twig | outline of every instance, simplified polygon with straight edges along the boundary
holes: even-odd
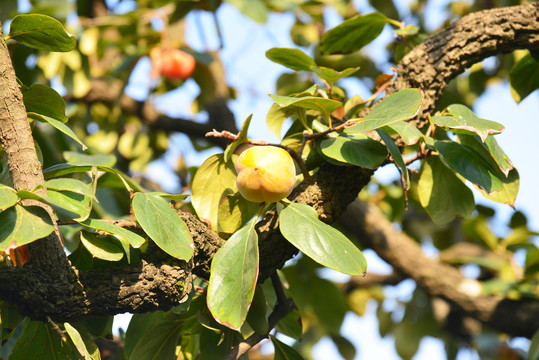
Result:
[[[283,285],[277,271],[274,271],[271,276],[271,282],[277,297],[277,304],[281,303],[285,303],[287,300]]]
[[[285,317],[292,312],[295,307],[292,299],[291,298],[282,303],[278,302],[275,307],[273,311],[270,315],[268,319],[268,330],[265,334],[261,334],[255,333],[250,336],[245,340],[241,342],[233,348],[229,354],[225,358],[225,360],[236,360],[242,357],[246,353],[253,347],[263,340],[268,338],[270,331]]]
[[[54,321],[48,316],[47,315],[47,320],[51,326],[61,337],[64,341],[66,340],[66,336],[64,333]]]

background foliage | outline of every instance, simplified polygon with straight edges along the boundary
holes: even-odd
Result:
[[[17,294],[1,296],[2,357],[12,359],[44,358],[211,359],[239,353],[243,339],[248,349],[270,333],[275,355],[252,349],[250,358],[316,358],[315,344],[329,339],[343,358],[352,360],[358,353],[353,340],[362,330],[343,333],[343,320],[352,313],[376,312],[380,336],[391,338],[398,356],[411,359],[425,337],[438,338],[450,359],[466,348],[482,358],[537,358],[537,341],[512,341],[513,337],[534,335],[526,329],[537,325],[539,252],[535,232],[522,212],[516,211],[501,225],[494,202],[514,206],[520,180],[516,168],[496,141],[496,134],[511,126],[479,118],[470,109],[492,82],[508,81],[516,103],[532,96],[539,85],[537,43],[478,63],[449,83],[432,112],[408,123],[433,95],[423,89],[392,90],[392,68],[413,48],[434,33],[430,8],[436,2],[264,1],[59,1],[35,0],[28,3],[8,2],[0,6],[0,16],[45,179],[37,188],[20,189],[14,179],[5,142],[0,179],[0,243],[4,270],[34,269],[31,252],[36,240],[52,234],[55,227],[45,209],[27,206],[33,200],[53,207],[72,266],[100,274],[149,263],[193,269],[196,280],[165,283],[163,293],[174,287],[170,302],[139,308],[135,302],[92,316],[64,317],[16,306]],[[277,273],[264,269],[265,224],[247,223],[263,209],[239,197],[235,183],[235,147],[248,140],[247,133],[288,147],[298,159],[299,181],[322,175],[325,164],[362,168],[368,178],[376,168],[397,166],[399,176],[393,182],[372,180],[349,209],[336,220],[324,207],[294,203],[278,204],[280,234],[302,252]],[[230,12],[240,12],[271,34],[288,20],[290,38],[264,49],[266,58],[277,64],[282,72],[272,89],[262,71],[254,69],[257,88],[233,86],[228,79],[253,71],[224,61],[235,51],[237,62],[243,65],[248,52],[224,34]],[[467,308],[429,282],[408,286],[409,296],[393,297],[391,292],[429,275],[405,273],[401,262],[418,260],[418,269],[435,271],[439,263],[456,272],[437,273],[442,288],[463,272],[468,279],[459,284],[459,292],[482,301],[513,301],[515,308],[535,309],[521,333],[507,327],[500,317],[511,318],[512,313],[483,314],[480,306]],[[155,48],[179,48],[196,57],[196,69],[187,81],[150,76],[150,52]],[[394,269],[386,274],[369,271],[363,279],[366,263],[358,249],[377,249],[374,238],[377,233],[402,240],[403,250],[390,256],[378,253]],[[479,10],[521,4],[514,2],[453,1],[443,6],[442,29],[458,18]],[[210,268],[203,261],[204,254],[193,219],[175,209],[193,213],[220,236],[201,234],[204,240],[221,248]],[[131,310],[135,313],[126,331],[112,342],[112,314]],[[406,249],[405,242],[413,242],[436,257],[435,265],[425,266]],[[30,265],[19,266],[25,254],[12,248],[30,243]],[[475,205],[474,193],[492,200],[485,205]],[[351,173],[360,188],[367,184],[358,173]],[[394,37],[380,50],[380,35]],[[264,104],[250,99],[271,93]],[[184,36],[191,31],[201,39],[198,43]],[[352,275],[340,277],[324,266]],[[390,96],[377,103],[384,88]],[[324,202],[338,196],[323,194]]]

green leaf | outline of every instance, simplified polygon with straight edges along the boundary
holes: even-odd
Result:
[[[305,360],[295,349],[284,343],[280,341],[272,335],[269,336],[274,346],[274,360]]]
[[[409,189],[410,184],[409,173],[401,153],[398,147],[390,136],[386,132],[381,129],[377,129],[377,131],[383,141],[386,145],[392,157],[394,162],[400,170],[401,174],[403,175],[404,181],[404,185],[406,189]]]
[[[235,150],[243,143],[247,142],[248,140],[247,135],[250,124],[252,118],[252,114],[251,113],[243,123],[237,139],[225,149],[224,154],[224,161],[226,162],[230,161]]]
[[[279,227],[282,234],[286,239],[306,255],[323,265],[346,274],[355,275],[360,275],[366,272],[367,264],[363,255],[357,247],[341,233],[329,225],[322,222],[318,219],[318,213],[311,207],[305,204],[291,203],[280,211],[279,220]]]
[[[65,123],[69,120],[65,114],[66,106],[65,102],[61,96],[53,89],[48,86],[40,84],[33,84],[28,88],[22,90],[24,103],[28,113],[34,113],[40,116],[47,116],[63,123]]]
[[[145,360],[168,359],[176,359],[176,351],[183,324],[183,322],[176,319],[166,319],[163,321],[158,323],[153,327],[151,329],[151,334],[146,333],[147,336],[141,337],[133,349],[128,359],[129,360]]]
[[[282,137],[281,136],[281,129],[284,122],[288,117],[290,117],[295,110],[292,108],[284,108],[277,103],[273,103],[268,112],[266,119],[266,124],[270,132],[278,138]]]
[[[207,301],[208,307],[217,322],[238,331],[245,320],[253,297],[258,276],[258,263],[259,259],[258,248],[258,236],[253,227],[249,224],[236,232],[228,239],[223,247],[219,249],[212,260],[211,273],[208,289]]]
[[[308,109],[312,109],[317,110],[325,114],[329,114],[342,105],[342,103],[338,101],[324,98],[320,97],[312,96],[294,97],[274,95],[269,95],[274,101],[277,104],[282,107],[295,106],[302,108]]]
[[[62,176],[73,173],[78,173],[92,171],[92,167],[96,166],[97,170],[106,172],[111,173],[115,175],[120,179],[127,190],[130,191],[132,190],[141,192],[145,190],[130,178],[119,170],[114,169],[110,167],[90,164],[85,164],[81,162],[74,165],[73,164],[63,163],[54,165],[44,170],[45,179],[49,179],[55,177]]]
[[[72,360],[72,348],[65,343],[57,332],[51,328],[49,324],[43,322],[27,320],[25,324],[22,332],[16,341],[9,359],[12,360],[18,360],[39,359]]]
[[[356,123],[344,131],[345,133],[352,134],[369,131],[414,117],[417,113],[422,102],[423,96],[419,89],[403,89],[386,97],[369,112],[366,117]]]
[[[528,360],[539,360],[539,330],[537,330],[531,340],[531,341],[528,353]]]
[[[235,232],[255,216],[259,212],[260,204],[248,201],[239,193],[234,193],[236,194],[226,196],[219,206],[218,215],[218,231],[230,234]]]
[[[171,194],[164,192],[148,192],[144,193],[150,195],[156,195],[161,197],[165,199],[172,200],[180,201],[185,199],[191,195],[187,194]]]
[[[284,318],[276,325],[276,330],[281,333],[290,337],[297,340],[300,340],[303,334],[303,328],[302,324],[301,315],[298,309],[295,309]]]
[[[310,70],[318,75],[320,79],[327,81],[331,85],[337,81],[343,78],[350,76],[358,71],[360,67],[349,68],[339,71],[327,67],[319,66],[311,66]]]
[[[134,349],[138,342],[142,339],[143,343],[147,338],[143,336],[158,324],[163,321],[165,313],[161,311],[154,311],[156,312],[144,313],[137,313],[132,316],[127,329],[126,334],[124,346],[124,352],[127,359],[131,358]]]
[[[465,178],[489,194],[502,190],[503,186],[500,176],[505,177],[502,173],[495,168],[479,153],[467,146],[448,140],[436,140],[434,145],[436,149],[442,156],[445,161],[454,169]]]
[[[477,136],[458,135],[458,142],[472,149],[478,153],[491,164],[493,169],[499,169],[507,177],[509,173],[514,167],[510,160],[498,144],[493,135],[489,135],[484,142]]]
[[[51,205],[62,219],[70,219],[78,221],[83,221],[89,217],[92,207],[92,201],[90,197],[71,191],[59,191],[49,190],[46,195],[42,195],[27,191],[28,190],[18,190],[17,195],[22,199],[34,199],[45,203]]]
[[[539,59],[533,57],[532,54],[528,53],[515,64],[510,71],[509,76],[509,81],[511,89],[511,93],[515,101],[519,103],[530,94],[539,88]]]
[[[49,51],[64,52],[70,51],[74,49],[76,45],[76,40],[74,36],[68,34],[60,22],[48,16],[39,14],[23,14],[15,16],[10,25],[10,32],[5,39],[13,39],[29,47],[36,49]]]
[[[396,35],[405,36],[412,36],[417,34],[419,30],[420,29],[416,26],[412,25],[407,25],[406,27],[394,30],[394,32]]]
[[[111,234],[117,237],[121,240],[126,241],[134,248],[139,248],[146,241],[143,237],[133,232],[126,229],[120,227],[110,222],[104,220],[92,219],[88,219],[84,221],[79,223],[87,227],[106,232]]]
[[[408,122],[404,121],[400,121],[386,126],[382,129],[390,135],[394,135],[397,134],[401,136],[402,140],[408,145],[413,145],[417,143],[420,138],[425,136],[413,125]]]
[[[45,181],[43,184],[39,185],[36,189],[44,187],[50,190],[62,191],[69,191],[81,194],[91,198],[96,198],[90,186],[87,184],[79,180],[70,178],[62,178],[60,179],[53,179]]]
[[[386,23],[392,20],[379,13],[372,13],[365,15],[358,15],[347,20],[329,31],[322,37],[320,49],[324,54],[334,54],[338,53],[343,54],[355,52],[372,41],[377,38],[382,31]]]
[[[18,204],[5,210],[0,213],[0,251],[5,251],[11,248],[15,248],[45,237],[52,233],[54,230],[50,216],[43,208],[35,206],[24,207]]]
[[[95,154],[91,155],[77,152],[66,151],[62,153],[62,154],[67,162],[72,165],[93,165],[107,167],[111,168],[115,165],[117,160],[115,155],[109,154]]]
[[[501,178],[502,184],[502,189],[498,191],[491,194],[488,194],[484,191],[480,189],[484,196],[488,199],[501,203],[507,204],[514,208],[515,206],[515,201],[518,194],[519,186],[519,175],[517,169],[512,169],[508,174],[507,178]]]
[[[266,23],[268,14],[268,8],[266,4],[263,0],[228,0],[226,1],[235,6],[238,10],[246,16],[249,17],[259,23]]]
[[[270,329],[269,328],[268,320],[266,316],[267,310],[267,302],[262,286],[256,286],[256,288],[250,308],[249,308],[246,320],[250,327],[257,333],[263,335],[268,333]]]
[[[354,165],[366,168],[373,169],[380,165],[387,158],[387,147],[363,134],[348,135],[344,133],[337,137],[325,139],[320,142],[320,148],[322,153],[329,158],[334,159],[340,162]]]
[[[95,258],[101,259],[107,261],[120,261],[123,257],[124,253],[121,247],[114,241],[119,241],[112,236],[98,236],[95,234],[84,231],[80,231],[80,239],[82,243],[91,255]]]
[[[475,134],[479,135],[482,141],[485,141],[488,135],[501,133],[504,129],[503,125],[493,121],[478,118],[470,109],[463,105],[456,104],[450,106],[445,110],[452,116],[435,116],[431,118],[436,125],[456,133],[460,133]]]
[[[81,334],[78,330],[69,323],[65,322],[64,325],[67,334],[75,346],[80,356],[86,360],[100,360],[101,358],[99,350],[97,346],[90,336],[85,331]],[[81,335],[84,334],[84,336]]]
[[[50,124],[58,130],[74,140],[81,145],[83,150],[86,150],[87,148],[72,130],[68,126],[61,122],[51,117],[45,115],[28,112],[28,117],[41,122]]]
[[[302,51],[298,49],[292,48],[272,48],[266,52],[266,57],[272,61],[294,70],[298,71],[302,70],[307,71],[311,71],[311,67],[316,66],[316,64],[312,58],[307,55]]]
[[[420,174],[418,186],[418,194],[420,203],[426,210],[436,224],[441,225],[449,224],[456,216],[469,217],[472,213],[475,207],[474,197],[472,191],[455,175],[451,169],[447,168],[437,156],[431,156],[423,162]]]
[[[19,198],[18,197],[14,189],[8,186],[1,184],[0,185],[0,210],[3,210],[8,208],[16,204]]]
[[[192,257],[194,249],[193,240],[185,223],[171,207],[169,203],[159,195],[140,193],[136,193],[133,198],[132,203],[134,214],[137,220],[143,229],[150,237],[163,251],[176,258],[182,259],[187,261]]]
[[[228,194],[237,192],[235,171],[231,162],[225,162],[223,154],[217,154],[207,158],[197,171],[194,177],[192,185],[192,204],[199,218],[208,220],[211,224],[212,228],[218,229],[218,213],[219,205],[224,196]]]

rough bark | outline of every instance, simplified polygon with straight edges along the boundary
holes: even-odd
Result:
[[[537,300],[525,299],[513,301],[504,298],[500,295],[482,295],[480,282],[464,277],[458,269],[427,257],[418,244],[404,233],[396,231],[379,209],[356,200],[343,214],[341,225],[362,240],[363,245],[372,249],[398,272],[414,280],[418,286],[423,287],[432,297],[439,297],[447,301],[465,314],[481,321],[495,330],[517,336],[531,337],[539,327],[539,304]]]
[[[539,49],[539,3],[535,2],[527,5],[486,10],[470,14],[460,19],[444,30],[429,38],[406,55],[399,63],[397,67],[397,77],[386,89],[387,95],[403,88],[419,88],[423,90],[425,98],[415,122],[419,128],[428,122],[426,115],[432,113],[436,106],[437,102],[450,81],[470,67],[488,57],[498,54],[506,53],[519,49],[526,49],[535,50]]]
[[[165,310],[178,303],[191,286],[187,279],[190,267],[157,259],[147,259],[139,264],[121,268],[86,271],[65,270],[67,262],[56,248],[47,249],[46,245],[57,246],[58,241],[43,239],[33,244],[33,255],[40,260],[21,268],[0,268],[0,298],[17,304],[22,312],[36,318],[50,317],[59,322],[83,318],[93,315],[110,315],[127,311],[134,312],[161,309]],[[407,87],[421,87],[425,93],[426,101],[422,116],[433,109],[449,80],[474,63],[490,55],[522,48],[537,49],[539,45],[538,3],[511,8],[495,9],[465,17],[443,32],[431,38],[407,55],[398,66],[398,75],[388,92]],[[473,296],[461,286],[461,274],[449,266],[441,268],[421,256],[421,249],[406,248],[407,257],[415,261],[413,269],[402,262],[402,245],[380,232],[372,234],[371,246],[396,268],[417,281],[420,285],[494,328],[511,334],[528,336],[532,328],[538,328],[538,302],[510,302],[502,299]],[[31,188],[43,181],[33,144],[19,89],[16,84],[5,46],[0,40],[0,73],[2,89],[0,100],[0,139],[5,150],[16,188]],[[292,195],[291,200],[312,205],[326,222],[332,223],[368,182],[372,172],[364,169],[324,165],[312,179],[301,184]],[[284,241],[278,231],[276,218],[270,214],[258,227],[261,257],[261,279],[266,278],[296,253],[295,249]],[[201,222],[191,216],[190,231],[200,235],[195,238],[197,248],[193,272],[203,277],[207,277],[210,259],[223,240],[206,233]],[[54,265],[62,267],[66,277],[55,278]],[[514,316],[500,316],[509,310],[514,311]],[[419,117],[419,126],[425,117]],[[23,152],[33,153],[22,157]]]

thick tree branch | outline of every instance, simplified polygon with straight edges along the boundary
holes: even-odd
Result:
[[[393,266],[394,270],[411,278],[432,296],[441,298],[456,306],[460,311],[479,320],[495,330],[515,336],[531,337],[539,327],[539,304],[538,300],[523,299],[519,301],[512,301],[504,298],[500,295],[481,295],[481,284],[475,280],[465,278],[458,269],[427,257],[416,242],[403,233],[395,230],[385,216],[375,207],[359,201],[354,201],[342,215],[342,219],[353,219],[353,223],[344,221],[340,224],[345,226],[347,231],[357,236],[365,246],[371,248],[382,258]]]
[[[486,10],[470,14],[462,18],[441,32],[429,38],[406,55],[399,63],[397,67],[397,78],[386,88],[386,93],[390,94],[400,89],[407,88],[420,88],[425,94],[425,98],[416,121],[418,127],[422,127],[427,121],[426,116],[434,110],[439,99],[450,81],[470,67],[488,57],[498,54],[507,53],[519,49],[526,49],[535,50],[539,49],[539,1],[526,5]]]

